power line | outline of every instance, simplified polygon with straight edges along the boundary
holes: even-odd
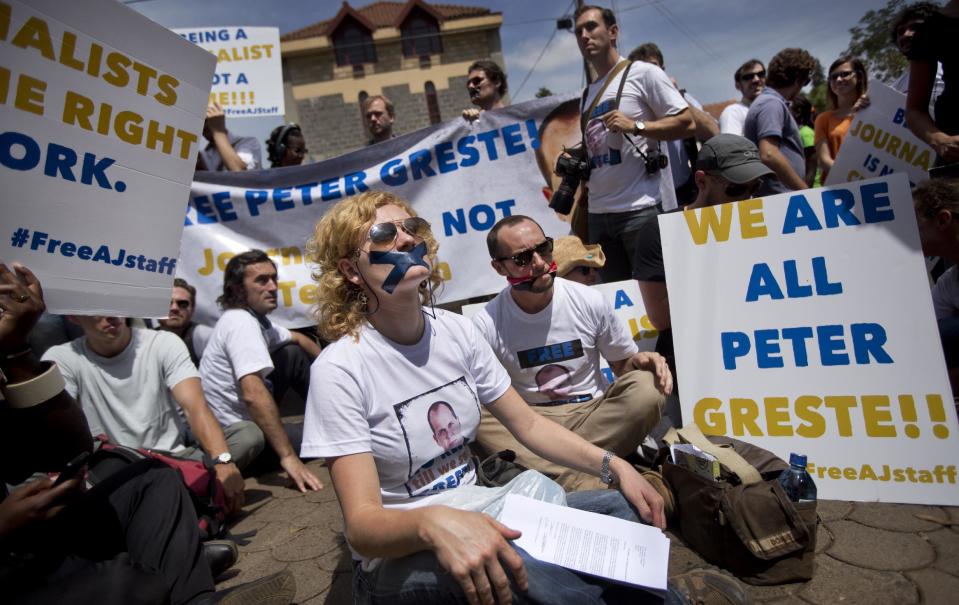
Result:
[[[538,56],[515,92],[515,97],[519,99],[519,93],[527,82],[534,71],[550,45],[559,29],[555,28]],[[567,14],[573,6],[576,0],[572,0],[563,14]]]

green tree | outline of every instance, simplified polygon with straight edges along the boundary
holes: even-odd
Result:
[[[880,9],[867,11],[858,24],[850,29],[851,39],[846,52],[856,56],[863,60],[871,77],[886,83],[892,83],[908,68],[908,62],[891,40],[891,27],[898,13],[909,4],[906,0],[888,0],[886,6]]]
[[[550,96],[554,94],[549,88],[545,87],[540,87],[538,91],[534,94],[536,98],[542,98]]]

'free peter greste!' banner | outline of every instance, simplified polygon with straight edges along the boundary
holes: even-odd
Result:
[[[49,312],[154,317],[166,315],[192,176],[215,58],[141,15],[112,0],[57,1],[33,0],[29,3],[0,1],[0,169],[3,179],[0,261],[20,261],[39,274]]]
[[[785,457],[791,452],[806,453],[821,498],[951,505],[959,504],[956,469],[959,462],[959,431],[923,263],[908,180],[900,173],[880,178],[738,202],[661,216],[660,222],[684,420],[695,423],[706,433],[741,438]]]
[[[439,245],[439,265],[445,280],[436,302],[455,301],[499,291],[506,281],[491,268],[485,237],[494,224],[505,216],[523,214],[535,218],[552,237],[566,235],[570,228],[548,207],[543,188],[554,184],[546,180],[563,145],[572,145],[579,137],[577,95],[550,97],[483,113],[472,123],[457,116],[452,120],[312,165],[235,173],[197,171],[183,236],[178,274],[198,289],[195,320],[211,325],[220,314],[215,302],[223,288],[223,271],[231,256],[255,247],[265,250],[279,266],[279,306],[270,319],[290,328],[315,324],[310,311],[318,296],[305,253],[307,240],[325,211],[339,201],[365,191],[387,191],[409,201],[415,210],[430,222]]]

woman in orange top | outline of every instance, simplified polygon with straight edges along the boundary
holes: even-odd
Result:
[[[829,84],[827,92],[831,109],[823,112],[815,120],[815,143],[818,162],[822,175],[822,181],[825,181],[837,155],[841,144],[851,124],[852,118],[856,111],[868,105],[866,98],[867,86],[867,75],[864,65],[858,58],[847,55],[839,58],[830,66],[828,80]]]

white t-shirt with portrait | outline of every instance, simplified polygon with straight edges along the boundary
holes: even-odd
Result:
[[[506,288],[472,318],[509,373],[513,385],[529,404],[553,404],[586,402],[603,393],[608,384],[600,368],[600,354],[609,361],[624,360],[639,351],[628,330],[599,291],[573,281],[557,278],[554,282],[553,299],[547,307],[538,313],[530,314],[520,309]]]
[[[668,170],[661,170],[652,175],[646,173],[645,162],[622,133],[609,132],[600,118],[612,108],[603,106],[615,99],[625,68],[611,80],[586,125],[586,139],[592,170],[589,182],[589,213],[621,213],[656,205],[662,201],[661,182]],[[630,67],[619,108],[626,116],[639,121],[652,121],[681,112],[689,106],[661,68],[642,62],[634,62]],[[586,98],[585,109],[589,109],[606,79],[602,78],[591,84]],[[640,135],[629,135],[644,154],[648,151],[647,139]],[[664,143],[660,148],[663,154],[667,153]],[[649,142],[655,147],[658,142],[650,138]]]
[[[375,461],[384,507],[409,508],[428,504],[431,497],[463,485],[475,484],[476,475],[467,444],[474,441],[480,418],[480,405],[490,404],[506,392],[510,384],[509,377],[470,320],[437,308],[435,320],[425,314],[425,330],[420,342],[407,346],[390,341],[368,324],[361,328],[358,341],[347,335],[324,349],[312,366],[300,456],[328,458],[370,452]]]
[[[249,410],[241,398],[240,378],[255,373],[265,380],[274,368],[270,353],[291,340],[290,332],[286,328],[274,324],[264,317],[262,320],[246,309],[231,309],[224,312],[218,321],[204,349],[199,368],[203,389],[208,405],[221,425],[228,426],[243,420],[252,420]]]

